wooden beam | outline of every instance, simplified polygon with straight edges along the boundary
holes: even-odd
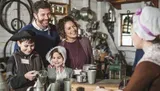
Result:
[[[157,7],[158,9],[159,5],[158,2],[160,0],[151,0],[151,3],[152,1],[156,8]]]
[[[100,2],[105,1],[103,0],[96,0]]]

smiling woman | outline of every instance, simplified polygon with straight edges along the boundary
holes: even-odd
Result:
[[[76,22],[75,23],[74,19],[68,16],[63,17],[65,18],[60,19],[57,25],[57,28],[61,37],[61,38],[63,41],[59,44],[65,47],[68,53],[68,56],[66,62],[66,66],[70,67],[74,69],[79,68],[77,69],[82,69],[84,64],[89,64],[93,62],[93,57],[91,45],[89,39],[85,37],[78,37],[78,26]]]

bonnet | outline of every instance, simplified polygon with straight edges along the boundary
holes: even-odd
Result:
[[[139,37],[145,40],[153,40],[157,37],[156,36],[160,34],[160,9],[159,9],[155,7],[147,6],[142,9],[138,9],[133,17],[133,30],[136,32]]]
[[[66,51],[67,50],[63,47],[61,46],[57,46],[55,47],[51,49],[50,50],[46,55],[47,62],[48,61],[51,65],[51,55],[50,55],[52,52],[53,51],[56,49],[58,50],[58,53],[59,51],[62,55],[64,59],[64,64],[67,58],[66,54],[67,56]]]

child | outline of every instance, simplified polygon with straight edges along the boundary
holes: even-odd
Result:
[[[63,79],[70,78],[72,77],[72,71],[73,73],[72,69],[65,66],[65,62],[67,58],[65,57],[67,57],[66,50],[64,47],[60,46],[57,46],[53,48],[47,53],[46,58],[50,64],[48,67],[48,75],[49,81],[53,82],[59,80],[59,81],[63,81]]]
[[[35,79],[38,72],[39,71],[44,69],[44,65],[43,64],[40,56],[34,51],[35,45],[34,39],[35,33],[33,31],[29,30],[25,31],[21,31],[17,33],[10,38],[11,39],[9,40],[16,41],[19,47],[19,50],[12,55],[7,62],[7,70],[6,74],[7,78],[7,82],[10,88],[13,89],[15,90],[13,91],[26,91],[29,86],[33,86],[35,82],[36,79]]]

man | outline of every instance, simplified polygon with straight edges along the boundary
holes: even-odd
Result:
[[[47,60],[46,62],[45,56],[46,54],[49,50],[57,45],[58,45],[58,44],[60,40],[60,38],[57,31],[56,32],[56,28],[55,25],[53,25],[49,23],[51,16],[51,8],[50,4],[46,1],[38,1],[34,3],[33,8],[34,21],[30,24],[21,29],[20,31],[29,30],[31,30],[35,32],[36,33],[35,44],[35,51],[37,51],[40,55],[41,56],[45,67],[49,64]]]

